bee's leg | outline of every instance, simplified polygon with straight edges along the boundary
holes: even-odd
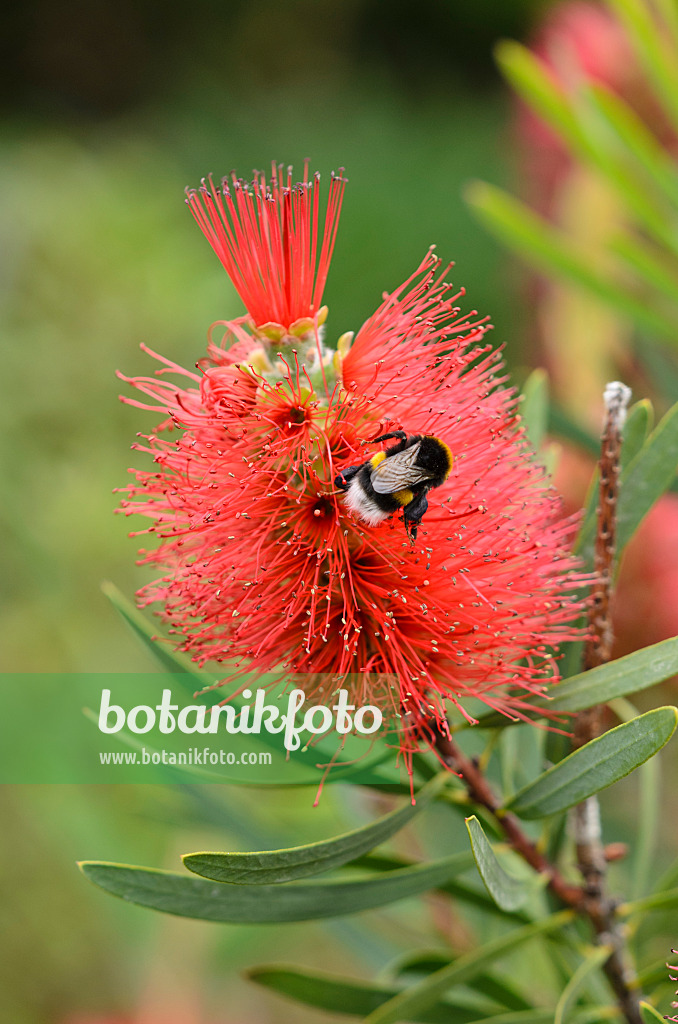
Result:
[[[347,490],[351,480],[355,477],[362,467],[363,464],[355,466],[350,466],[345,468],[334,478],[334,486],[344,491]]]
[[[423,489],[420,493],[416,495],[410,503],[404,507],[404,522],[408,536],[414,544],[416,537],[418,528],[428,508],[427,489]]]

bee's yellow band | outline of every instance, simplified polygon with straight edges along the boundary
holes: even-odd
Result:
[[[408,489],[404,489],[393,493],[392,497],[403,507],[409,504],[413,499],[414,495],[412,491]]]

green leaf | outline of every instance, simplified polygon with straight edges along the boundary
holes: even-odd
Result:
[[[621,456],[622,471],[628,466],[644,446],[652,430],[654,412],[651,402],[647,399],[643,399],[633,405],[629,410],[623,429],[623,442]]]
[[[531,718],[539,718],[543,710],[555,714],[578,711],[644,690],[678,673],[678,636],[642,649],[606,664],[576,675],[547,689],[545,697],[536,698],[531,702],[536,711],[529,713]],[[519,724],[496,712],[479,717],[477,728],[504,728]]]
[[[522,401],[520,407],[520,414],[525,426],[529,440],[536,453],[539,451],[545,435],[547,427],[549,408],[549,378],[545,370],[537,368],[530,374],[522,388]]]
[[[655,911],[662,911],[678,908],[678,888],[674,888],[666,891],[655,893],[646,897],[621,904],[618,909],[620,916],[625,917],[629,917]]]
[[[556,1007],[554,1019],[554,1024],[563,1024],[568,1017],[569,1011],[575,998],[586,981],[588,975],[601,967],[611,954],[612,948],[607,946],[593,948],[577,969],[564,989]]]
[[[365,1020],[365,1024],[392,1024],[405,1020],[419,1020],[422,1012],[437,1002],[452,986],[470,981],[489,966],[493,967],[498,957],[517,948],[534,937],[559,929],[573,917],[573,911],[566,910],[507,933],[478,949],[464,955],[396,996],[371,1013]],[[499,1018],[494,1018],[496,1024]]]
[[[402,828],[433,799],[449,779],[449,772],[440,774],[418,792],[415,806],[411,803],[388,814],[366,826],[327,840],[287,849],[246,853],[194,853],[182,855],[184,866],[198,875],[221,882],[254,885],[281,883],[321,873],[350,862],[384,842]]]
[[[566,233],[554,227],[536,214],[526,205],[499,188],[480,182],[474,182],[466,188],[466,198],[481,220],[497,237],[519,252],[536,268],[579,285],[633,320],[674,345],[677,340],[676,323],[674,318],[664,315],[657,304],[648,305],[645,300],[635,296],[626,285],[619,284],[601,272],[599,261],[576,247]]]
[[[563,811],[611,785],[634,770],[660,750],[672,736],[678,720],[678,710],[673,707],[662,707],[646,713],[605,733],[569,755],[556,765],[550,768],[507,802],[504,808],[526,819],[545,817]]]
[[[477,818],[473,816],[466,820],[474,857],[480,875],[490,895],[500,908],[506,911],[515,911],[523,906],[534,890],[534,883],[528,878],[519,879],[503,869]]]
[[[665,47],[665,40],[657,22],[654,18],[648,5],[637,0],[607,0],[624,25],[650,79],[654,83],[656,96],[672,119],[674,125],[678,130],[678,63],[674,49]]]
[[[623,429],[623,443],[621,453],[622,489],[623,487],[623,474],[627,466],[643,447],[650,431],[653,412],[651,403],[646,399],[635,404],[629,411]],[[597,525],[597,510],[600,498],[599,489],[599,472],[596,467],[587,495],[585,517],[576,541],[575,549],[585,562],[592,563],[594,539]],[[596,455],[599,456],[599,442]]]
[[[635,818],[636,841],[633,861],[631,897],[634,898],[647,891],[653,859],[657,844],[660,821],[661,797],[661,774],[658,762],[654,758],[639,767],[639,806]],[[617,698],[609,704],[612,711],[623,721],[633,720],[639,713],[637,708],[625,698]]]
[[[376,878],[257,886],[234,885],[208,881],[188,875],[105,862],[81,862],[80,869],[94,884],[132,903],[180,916],[230,923],[272,923],[309,920],[350,914],[383,906],[437,887],[469,868],[473,861],[471,852],[454,855],[431,863],[389,872]]]
[[[616,555],[618,562],[626,545],[644,518],[659,498],[668,490],[676,475],[678,440],[678,403],[664,417],[640,449],[629,459],[630,454],[637,443],[640,426],[640,413],[636,413],[630,428],[631,451],[625,456],[622,447],[622,468],[617,519]],[[589,564],[592,560],[593,546],[596,527],[596,517],[594,509],[590,508],[576,543],[576,551]],[[591,505],[597,504],[597,487]]]
[[[632,460],[622,478],[618,513],[617,536],[617,550],[621,552],[647,513],[670,486],[675,477],[678,460],[678,402],[662,419],[636,457]]]
[[[504,76],[516,92],[574,149],[585,152],[589,149],[586,138],[573,112],[568,98],[563,89],[543,63],[530,49],[512,40],[502,40],[495,48],[495,57]]]
[[[381,985],[350,979],[346,979],[322,972],[275,964],[252,968],[247,973],[249,979],[284,996],[326,1011],[364,1017],[400,993],[400,989],[391,985]],[[478,1019],[478,1008],[469,1006],[469,1000],[451,998],[434,1004],[413,1019],[424,1024],[447,1024],[451,1019],[457,1024],[470,1024]]]
[[[406,953],[400,956],[380,973],[380,980],[390,983],[405,974],[428,975],[451,963],[455,958],[446,950],[424,950]],[[469,986],[510,1010],[533,1010],[533,1004],[526,1000],[513,984],[508,982],[494,973],[485,972],[478,975]]]
[[[515,42],[501,42],[496,49],[497,58],[505,76],[516,90],[562,138],[572,153],[599,171],[644,228],[670,249],[675,251],[675,238],[671,223],[672,206],[636,159],[630,160],[624,146],[620,146],[616,127],[610,124],[605,110],[585,87],[576,93],[566,92],[543,61],[528,49]]]
[[[645,1001],[641,1001],[640,1004],[641,1015],[643,1020],[643,1024],[656,1024],[656,1022],[661,1022],[663,1024],[665,1017],[659,1013],[652,1005]]]
[[[635,341],[633,353],[634,358],[648,377],[651,384],[658,393],[668,399],[678,394],[678,366],[672,353],[665,349],[648,343],[646,339],[639,337]]]
[[[673,206],[678,206],[678,174],[676,167],[667,150],[658,141],[656,137],[636,113],[618,96],[600,83],[592,83],[588,91],[594,103],[603,114],[608,125],[612,127],[618,139],[623,143],[628,157],[640,164],[655,186],[662,191]]]
[[[445,893],[462,902],[478,908],[491,915],[506,920],[507,918],[515,922],[528,922],[532,919],[525,913],[521,911],[507,912],[500,909],[494,901],[489,897],[485,888],[464,880],[456,878],[436,887],[439,891]],[[370,854],[359,859],[352,866],[359,867],[382,872],[395,870],[410,865],[407,861],[384,854]]]
[[[193,681],[197,690],[201,690],[215,682],[216,677],[200,670],[187,658],[171,648],[168,642],[157,636],[151,624],[112,582],[104,581],[100,587],[116,610],[146,648],[165,670],[174,673],[179,673]]]
[[[678,276],[675,271],[675,259],[660,248],[651,248],[649,244],[632,235],[621,235],[612,241],[611,248],[614,253],[633,270],[649,289],[648,301],[652,301],[651,290],[654,289],[672,303],[678,303]]]

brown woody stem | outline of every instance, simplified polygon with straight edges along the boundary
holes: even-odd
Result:
[[[627,1024],[643,1024],[639,1004],[640,995],[633,971],[627,961],[625,937],[616,913],[616,903],[605,893],[606,859],[601,837],[598,801],[595,795],[573,809],[573,821],[578,863],[584,884],[580,886],[569,883],[529,839],[515,816],[504,811],[477,763],[463,753],[449,734],[433,726],[435,746],[443,762],[460,775],[472,800],[490,812],[512,846],[536,871],[547,874],[550,890],[563,901],[589,920],[601,945],[609,945],[613,950],[603,967]],[[613,636],[610,609],[615,554],[616,516],[622,438],[621,433],[630,392],[624,384],[612,383],[605,390],[607,413],[601,443],[600,474],[600,495],[594,557],[595,578],[589,615],[589,633],[584,652],[583,665],[586,670],[610,661]],[[573,741],[575,749],[599,735],[603,709],[599,706],[579,713],[576,720]]]

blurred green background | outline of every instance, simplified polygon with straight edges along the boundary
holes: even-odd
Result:
[[[412,271],[431,242],[445,260],[456,260],[453,280],[467,289],[469,306],[491,316],[510,365],[523,362],[528,316],[521,276],[461,201],[461,188],[471,177],[504,184],[511,182],[510,100],[492,64],[492,43],[502,36],[524,38],[547,4],[532,0],[343,0],[158,3],[154,0],[28,0],[8,16],[2,60],[0,315],[2,322],[2,609],[0,644],[3,671],[123,671],[153,667],[98,590],[104,577],[131,595],[144,581],[126,519],[113,517],[114,488],[124,485],[135,433],[153,426],[154,416],[120,405],[115,370],[131,375],[153,372],[152,361],[138,350],[141,342],[190,368],[203,353],[208,325],[243,311],[221,268],[183,203],[183,187],[235,167],[243,176],[275,159],[301,167],[305,156],[325,175],[343,165],[349,181],[328,289],[329,339],[360,325],[381,299]],[[463,947],[473,936],[433,898],[327,924],[238,929],[172,919],[127,906],[93,889],[76,873],[75,858],[98,858],[176,867],[178,852],[216,844],[238,849],[309,841],[377,814],[380,800],[333,786],[311,814],[309,793],[254,795],[248,790],[2,786],[1,915],[6,948],[0,960],[1,1023],[13,1024],[213,1024],[318,1020],[320,1016],[261,992],[239,978],[242,968],[264,960],[283,960],[360,975],[373,974],[388,958],[435,933]],[[427,851],[446,853],[465,840],[432,810],[425,828]],[[621,821],[615,838],[624,839],[634,824]]]

